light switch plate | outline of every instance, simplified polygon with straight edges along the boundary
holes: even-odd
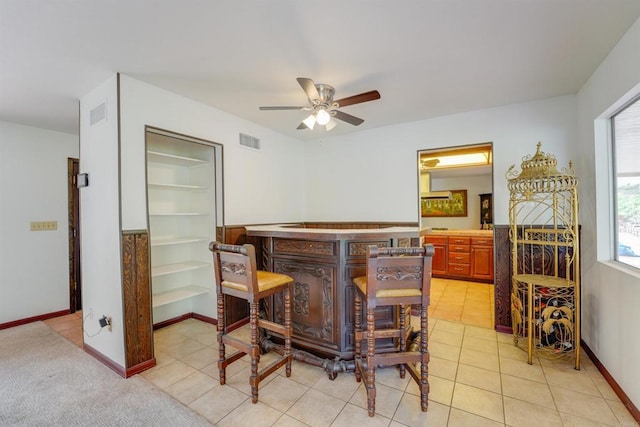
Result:
[[[33,231],[53,231],[57,230],[57,221],[32,221],[30,224],[30,230]]]

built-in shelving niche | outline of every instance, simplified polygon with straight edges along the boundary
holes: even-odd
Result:
[[[153,320],[155,324],[189,313],[195,313],[214,318],[216,306],[215,291],[210,252],[208,248],[209,241],[215,240],[216,225],[222,224],[222,146],[217,144],[148,127],[146,137],[148,221],[150,236]]]

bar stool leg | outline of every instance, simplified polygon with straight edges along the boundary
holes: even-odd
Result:
[[[428,363],[429,359],[428,348],[428,339],[427,335],[428,327],[428,315],[427,306],[421,304],[420,309],[420,333],[421,373],[420,389],[421,395],[421,411],[427,411],[428,405],[429,382],[428,381]]]
[[[285,326],[286,331],[285,338],[285,347],[284,351],[287,358],[286,365],[285,364],[286,377],[290,377],[291,375],[292,356],[291,341],[292,326],[291,323],[291,284],[288,285],[284,293]]]
[[[226,382],[226,364],[225,345],[223,339],[225,332],[225,307],[224,294],[218,292],[217,299],[217,337],[219,348],[219,358],[218,362],[219,376],[219,381],[220,385],[224,385]]]
[[[376,364],[375,355],[375,309],[367,307],[367,367],[366,382],[368,402],[368,416],[373,417],[375,413],[375,401],[376,397],[375,376],[375,368]]]
[[[361,350],[362,328],[362,298],[361,298],[358,290],[356,289],[354,296],[354,304],[355,308],[354,315],[354,358],[356,362],[361,362]],[[361,373],[358,367],[358,363],[356,363],[354,374],[357,382],[361,382]]]
[[[399,342],[399,352],[406,352],[406,338],[405,334],[406,328],[406,305],[399,305],[400,320],[399,318],[399,335],[400,333]],[[404,362],[399,365],[400,378],[404,379],[406,374],[406,368]]]
[[[257,404],[258,398],[258,385],[259,381],[258,374],[259,350],[257,325],[258,321],[258,303],[252,302],[250,304],[250,323],[251,345],[251,372],[250,379],[252,402]]]

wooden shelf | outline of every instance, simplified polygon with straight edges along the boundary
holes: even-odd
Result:
[[[154,308],[157,307],[169,304],[186,299],[209,292],[209,290],[205,288],[191,285],[189,285],[169,291],[155,294],[152,295],[152,304]]]
[[[152,247],[173,245],[194,243],[199,242],[205,242],[211,240],[207,237],[200,237],[195,236],[191,237],[184,237],[180,238],[178,237],[153,239],[150,243]]]
[[[204,186],[192,185],[177,184],[163,183],[150,183],[147,185],[151,188],[162,189],[176,190],[195,191],[201,191],[208,190],[208,187]]]
[[[152,277],[157,277],[170,274],[193,270],[210,266],[212,264],[203,262],[190,261],[188,262],[160,265],[152,268]]]
[[[147,151],[147,157],[148,161],[152,162],[165,163],[176,165],[185,166],[192,166],[203,165],[208,163],[208,161],[195,158],[188,157],[165,153],[161,152],[151,151]]]
[[[207,212],[153,212],[148,214],[151,216],[206,216],[210,214]]]

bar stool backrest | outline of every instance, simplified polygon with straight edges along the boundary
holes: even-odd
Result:
[[[223,244],[216,242],[212,242],[209,247],[213,254],[213,264],[217,292],[236,296],[251,301],[257,301],[259,292],[255,252],[254,246],[250,244],[238,245]],[[222,289],[224,286],[224,293]]]
[[[432,260],[434,249],[432,245],[427,244],[422,247],[404,247],[380,248],[374,245],[369,246],[367,252],[367,303],[369,307],[405,304],[420,304],[424,306],[429,306],[430,295]]]

